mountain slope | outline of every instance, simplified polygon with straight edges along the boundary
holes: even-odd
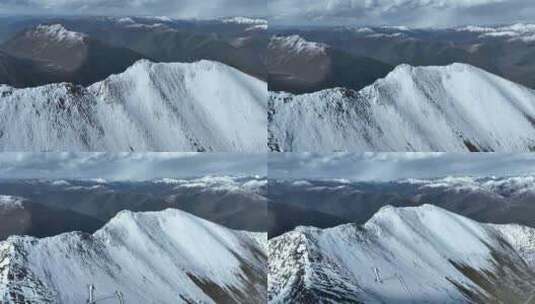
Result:
[[[199,301],[206,303],[264,303],[266,296],[266,272],[265,235],[231,230],[176,210],[169,209],[161,212],[134,213],[123,211],[93,235],[74,232],[37,240],[30,237],[12,237],[0,244],[0,299],[7,303],[29,301],[33,303],[84,303],[88,298],[87,284],[94,284],[96,298],[112,295],[117,291],[123,292],[126,303],[177,303],[191,303]]]
[[[264,151],[266,140],[266,83],[217,62],[203,61],[189,64],[173,63],[157,63],[141,60],[121,74],[111,76],[86,88],[65,83],[27,89],[16,89],[0,85],[0,150],[33,151],[131,151]]]
[[[1,82],[1,83],[20,87],[24,87],[65,81],[83,85],[87,85],[102,80],[111,74],[122,72],[138,60],[144,57],[126,48],[114,47],[101,42],[85,34],[68,30],[63,25],[57,24],[50,25],[39,25],[21,32],[0,46],[5,52],[15,57],[32,61],[37,63],[37,70],[48,72],[34,81],[28,81],[20,83]]]
[[[530,151],[535,149],[535,91],[463,63],[441,67],[415,67],[400,65],[386,77],[359,91],[338,88],[304,95],[293,95],[285,93],[272,93],[269,102],[269,145],[272,150],[295,151],[333,151],[340,150],[363,151]]]
[[[269,241],[270,262],[268,295],[270,303],[304,302],[309,301],[328,303],[520,303],[528,299],[535,290],[535,274],[533,266],[535,231],[531,228],[513,225],[497,226],[482,224],[430,205],[420,207],[406,208],[385,207],[363,226],[351,224],[323,230],[304,226]]]

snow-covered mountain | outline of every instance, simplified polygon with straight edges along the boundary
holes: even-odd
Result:
[[[126,303],[266,303],[266,289],[267,247],[265,234],[231,230],[177,210],[169,209],[161,212],[135,213],[124,210],[101,229],[92,235],[74,232],[43,239],[27,237],[12,237],[0,244],[0,302],[5,303],[85,303],[88,298],[88,284],[94,284],[96,299],[112,295],[117,291],[121,292]]]
[[[535,91],[466,64],[454,64],[447,66],[413,67],[402,64],[382,79],[359,91],[339,88],[326,90],[310,94],[296,95],[285,93],[271,93],[269,103],[269,145],[272,150],[293,151],[334,151],[338,150],[363,151],[529,151],[535,150]]]
[[[210,61],[203,61],[192,63],[154,63],[142,59],[121,74],[111,76],[86,88],[65,83],[48,85],[36,88],[18,89],[0,85],[0,151],[12,151],[177,151],[266,151],[266,83],[223,64]]]
[[[49,39],[52,41],[63,42],[67,44],[71,44],[82,43],[85,38],[88,38],[85,34],[68,30],[63,25],[59,24],[53,24],[49,25],[38,25],[33,32],[31,31],[24,33],[31,38],[35,38],[40,39],[44,37],[45,39]]]
[[[301,227],[269,241],[269,264],[268,297],[270,303],[308,302],[335,303],[522,303],[530,298],[535,291],[535,276],[533,260],[535,253],[535,229],[513,225],[498,226],[479,223],[430,205],[420,207],[402,208],[384,207],[363,226],[348,224],[323,230],[310,227]]]

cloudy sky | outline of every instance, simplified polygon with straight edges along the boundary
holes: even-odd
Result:
[[[166,16],[178,18],[193,18],[206,19],[218,17],[235,16],[265,16],[266,12],[266,0],[155,0],[0,0],[0,14],[43,14],[52,15],[57,14],[80,15],[147,15]]]
[[[109,180],[147,180],[164,177],[185,177],[209,175],[266,175],[266,154],[206,153],[122,153],[118,154],[98,153],[0,153],[0,178],[14,178],[18,179],[31,178],[62,179],[82,179],[103,178]]]
[[[270,178],[295,179],[307,178],[312,179],[328,179],[341,178],[353,180],[388,181],[409,178],[426,178],[450,176],[487,176],[491,175],[500,176],[535,174],[535,154],[476,153],[344,153],[323,154],[297,153],[283,153],[269,155],[268,174]]]
[[[445,27],[454,25],[510,23],[517,22],[533,22],[535,14],[535,1],[531,0],[207,0],[203,1],[195,0],[0,0],[0,14],[51,15],[61,14],[74,15],[147,15],[166,16],[178,18],[190,18],[207,19],[219,17],[238,16],[268,17],[274,25],[404,25],[416,27]]]
[[[535,15],[535,1],[531,0],[268,0],[268,8],[274,24],[296,24],[305,25],[309,24],[350,25],[403,25],[415,27],[442,27],[471,24],[488,24],[522,22],[533,22]]]

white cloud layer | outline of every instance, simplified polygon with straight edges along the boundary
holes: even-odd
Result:
[[[535,2],[531,0],[269,0],[268,4],[270,15],[275,24],[331,24],[374,25],[407,25],[415,27],[443,27],[467,24],[485,24],[510,23],[523,21],[527,22],[534,17],[535,9]]]
[[[191,0],[0,0],[0,13],[7,14],[48,14],[52,15],[56,14],[79,15],[163,15],[178,18],[192,18],[207,19],[220,17],[244,15],[253,16],[260,16],[265,15],[266,7],[266,0],[209,0],[205,1]]]
[[[491,153],[358,153],[313,154],[309,153],[287,153],[270,155],[269,159],[268,170],[270,178],[313,179],[328,179],[377,180],[381,181],[411,178],[428,178],[450,176],[507,176],[514,175],[535,174],[535,155],[527,153],[523,154]]]
[[[0,178],[31,179],[80,179],[103,178],[107,180],[148,180],[167,177],[189,177],[209,175],[255,175],[266,176],[266,155],[261,153],[254,154],[232,153],[0,153]]]

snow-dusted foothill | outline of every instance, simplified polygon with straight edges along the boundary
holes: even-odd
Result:
[[[95,298],[112,297],[117,292],[122,293],[125,303],[266,303],[266,271],[267,263],[265,234],[231,230],[177,210],[169,209],[158,212],[135,213],[128,211],[121,212],[102,228],[92,235],[74,232],[41,239],[16,236],[0,243],[0,303],[85,303],[88,299],[88,284],[95,285]]]
[[[82,43],[83,39],[88,36],[84,34],[66,29],[63,25],[59,24],[42,24],[35,27],[34,31],[28,31],[25,33],[31,37],[29,38],[46,39],[51,40],[51,41],[69,44]]]
[[[316,55],[325,54],[326,50],[328,46],[324,44],[306,40],[298,35],[291,35],[289,36],[273,36],[270,40],[268,48],[272,49],[283,50],[290,54],[297,54]]]
[[[266,83],[223,64],[210,61],[201,61],[193,63],[155,63],[141,59],[123,73],[111,76],[86,88],[65,83],[48,85],[34,88],[18,89],[0,85],[0,151],[266,151],[266,100],[267,88]]]
[[[533,151],[535,147],[535,91],[470,65],[457,63],[446,66],[413,67],[405,64],[399,66],[385,77],[359,91],[341,88],[329,89],[309,94],[296,95],[280,92],[270,92],[269,109],[269,145],[272,150],[287,151],[438,151]]]
[[[269,241],[269,283],[268,291],[269,303],[309,302],[336,303],[489,303],[497,302],[521,303],[529,298],[535,289],[533,264],[535,232],[533,228],[510,225],[499,226],[482,224],[431,205],[424,205],[419,207],[396,208],[388,206],[381,209],[365,225],[348,224],[323,230],[310,227],[300,227]]]
[[[22,203],[24,200],[23,198],[7,195],[0,195],[0,212],[2,212],[2,210],[8,210],[16,208],[22,208]]]

